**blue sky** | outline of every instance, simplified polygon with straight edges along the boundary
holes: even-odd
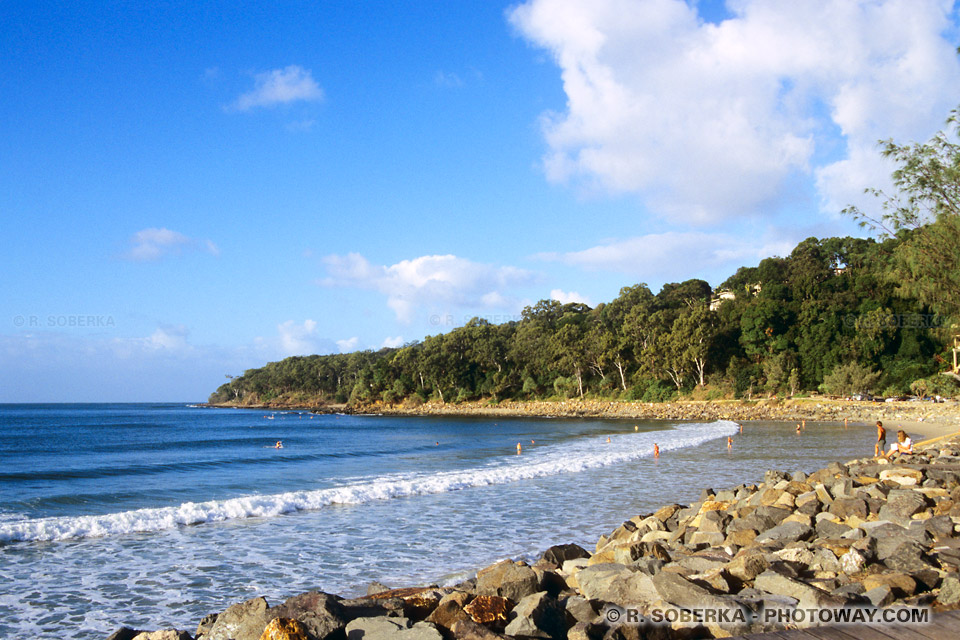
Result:
[[[547,297],[597,304],[614,298],[622,286],[703,278],[716,287],[739,267],[788,251],[804,237],[860,233],[838,210],[852,202],[871,208],[863,187],[886,185],[891,167],[877,155],[877,139],[926,140],[960,101],[958,8],[953,1],[812,0],[802,3],[760,1],[590,0],[244,3],[36,2],[0,4],[0,229],[0,402],[202,400],[229,375],[290,355],[394,346],[448,330],[477,315],[496,321],[512,319],[528,304]]]

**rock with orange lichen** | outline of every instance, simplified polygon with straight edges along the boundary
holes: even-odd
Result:
[[[259,639],[261,640],[310,640],[305,626],[297,620],[279,617],[272,620],[267,625]]]
[[[468,614],[473,621],[479,624],[488,625],[493,628],[502,628],[506,626],[509,614],[513,606],[507,598],[501,596],[479,595],[463,608],[464,612]]]

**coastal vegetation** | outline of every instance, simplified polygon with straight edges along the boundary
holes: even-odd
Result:
[[[952,341],[960,308],[960,150],[960,113],[952,112],[945,130],[924,144],[883,143],[882,152],[896,163],[893,194],[874,191],[881,203],[881,216],[871,216],[854,207],[845,211],[873,231],[876,238],[807,238],[787,256],[766,258],[755,267],[742,267],[718,287],[698,279],[666,284],[655,294],[644,282],[624,287],[616,299],[594,307],[545,299],[525,308],[519,320],[495,325],[478,317],[451,331],[393,349],[288,358],[232,377],[209,397],[212,403],[296,403],[312,406],[327,404],[420,404],[428,401],[451,402],[590,397],[656,402],[685,397],[704,399],[811,394],[956,395],[956,379],[940,374],[950,368]]]

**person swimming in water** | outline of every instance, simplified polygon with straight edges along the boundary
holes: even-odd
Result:
[[[278,440],[275,445],[276,450],[277,449],[279,449],[283,448],[283,446],[282,441]]]

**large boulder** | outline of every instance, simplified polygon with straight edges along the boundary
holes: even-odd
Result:
[[[769,569],[758,576],[754,582],[754,588],[776,595],[786,596],[797,599],[799,608],[816,608],[841,607],[846,604],[846,600],[800,581],[781,574]]]
[[[553,640],[561,640],[566,636],[567,626],[566,612],[562,606],[545,592],[540,592],[527,596],[521,600],[510,614],[510,621],[504,631],[506,635],[525,638],[541,638]]]
[[[345,627],[348,621],[344,610],[335,596],[317,591],[313,591],[290,598],[283,603],[272,608],[268,612],[268,616],[274,619],[278,618],[293,619],[302,624],[311,640],[323,640],[342,631]]]
[[[208,633],[204,636],[204,640],[259,640],[267,624],[271,618],[267,601],[262,597],[258,597],[231,606],[219,615]]]
[[[906,489],[904,490],[894,490],[889,493],[886,503],[880,508],[878,516],[882,520],[888,520],[904,526],[908,525],[913,515],[927,508],[927,500],[922,494],[916,491]]]
[[[504,640],[505,636],[471,620],[462,620],[455,623],[451,630],[453,637],[459,640]]]
[[[625,605],[644,605],[654,603],[658,596],[649,575],[639,572],[618,564],[600,564],[588,567],[580,571],[577,576],[581,595],[588,599],[615,603]]]
[[[346,634],[347,640],[443,640],[441,633],[434,625],[424,622],[418,622],[412,625],[409,619],[401,617],[375,617],[371,618],[359,618],[350,622],[346,628]]]
[[[783,545],[793,542],[805,540],[809,539],[814,533],[813,529],[808,525],[794,521],[788,521],[773,527],[759,535],[755,540],[756,544],[761,544],[771,542]]]
[[[588,551],[575,544],[553,545],[545,551],[543,555],[543,560],[561,568],[566,560],[572,560],[580,558],[588,558],[592,555]]]
[[[500,596],[510,599],[515,603],[539,590],[539,579],[535,571],[527,565],[516,563],[510,560],[506,560],[481,570],[477,575],[476,591],[479,595]]]

